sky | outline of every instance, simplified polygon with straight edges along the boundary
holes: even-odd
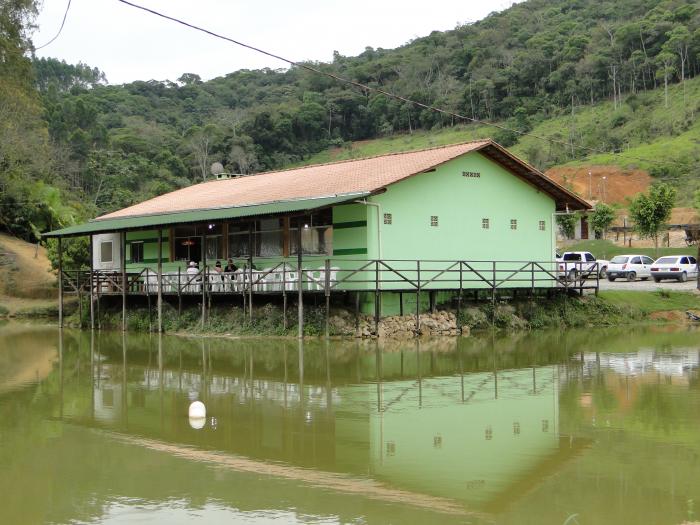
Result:
[[[344,0],[130,0],[136,3],[294,60],[331,61],[334,49],[347,56],[353,56],[363,52],[366,46],[388,48],[398,47],[417,37],[428,35],[431,31],[453,29],[459,24],[477,21],[494,11],[499,11],[513,4],[514,0],[429,0]],[[105,72],[109,84],[119,84],[137,80],[175,80],[184,73],[196,73],[206,80],[241,69],[285,68],[285,63],[192,30],[113,0],[72,0],[63,31],[53,43],[37,52],[37,56],[58,58],[70,63],[82,62]],[[32,38],[36,48],[53,39],[59,29],[68,0],[44,0],[36,22],[38,27]]]

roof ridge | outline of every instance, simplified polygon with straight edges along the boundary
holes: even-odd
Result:
[[[493,139],[488,138],[476,139],[469,141],[448,144],[426,148],[411,150],[385,153],[363,157],[333,161],[329,162],[312,164],[262,172],[235,177],[231,177],[204,181],[185,187],[187,188],[195,186],[220,182],[224,182],[238,179],[289,172],[302,169],[336,165],[354,162],[358,162],[380,158],[387,157],[445,149],[450,147],[461,146],[478,143],[494,143]]]
[[[344,159],[335,161],[320,163],[306,165],[262,172],[249,175],[247,177],[277,173],[281,173],[301,169],[318,167],[342,164],[346,163],[364,161],[378,158],[395,156],[413,153],[420,153],[424,152],[477,143],[493,143],[493,139],[489,138],[483,139],[476,139],[469,141],[448,144],[426,148],[411,150],[392,152],[349,159]]]

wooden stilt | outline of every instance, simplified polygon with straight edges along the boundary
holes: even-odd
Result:
[[[404,313],[403,294],[403,292],[399,292],[399,298],[400,306],[399,304],[400,316],[402,316],[403,318]]]
[[[303,317],[304,313],[303,308],[303,275],[302,244],[302,223],[301,219],[297,219],[297,261],[298,269],[297,267],[298,281],[298,338],[302,339],[303,335],[304,321]]]
[[[76,270],[76,285],[78,297],[79,311],[79,325],[82,330],[83,324],[83,311],[82,296],[82,292],[80,278],[80,270]]]
[[[153,332],[152,327],[152,310],[150,288],[150,280],[149,282],[150,274],[150,270],[146,267],[145,274],[145,283],[144,283],[147,299],[148,318],[149,326],[149,333]]]
[[[253,222],[249,222],[249,278],[248,295],[248,299],[249,319],[252,324],[253,318],[253,263],[254,233]]]
[[[283,269],[282,273],[283,277],[282,282],[283,306],[283,327],[286,332],[288,323],[287,320],[287,296],[286,292],[287,282],[287,275],[286,271],[287,267],[287,263],[283,261]]]
[[[63,328],[64,299],[63,280],[62,252],[62,238],[58,236],[57,241],[58,269],[58,284],[59,294],[58,315],[59,317],[58,322],[59,328]]]
[[[436,292],[432,289],[429,293],[429,300],[430,306],[429,306],[431,314],[435,314],[436,308]]]
[[[378,335],[378,330],[380,318],[380,301],[379,278],[379,261],[375,261],[375,296],[374,319],[374,331],[375,335]]]
[[[89,283],[90,305],[90,322],[91,330],[95,330],[95,289],[94,266],[93,236],[91,234],[89,243],[90,265]]]
[[[122,331],[125,332],[126,330],[126,297],[127,285],[126,266],[125,268],[126,260],[126,256],[125,252],[126,244],[126,232],[122,231],[120,235],[121,242],[120,251],[121,266],[122,288]]]
[[[324,275],[324,283],[325,305],[325,337],[328,338],[329,336],[329,328],[330,306],[330,260],[326,258],[325,262]]]
[[[178,321],[180,320],[182,309],[182,300],[181,279],[181,269],[179,266],[178,268],[177,292],[178,298]]]
[[[461,261],[459,264],[459,288],[457,302],[457,321],[459,322],[461,312],[463,287],[463,267]]]
[[[206,321],[206,314],[207,316],[206,307],[206,292],[208,280],[207,279],[207,267],[206,252],[207,236],[205,232],[202,237],[202,245],[201,256],[202,268],[200,273],[201,277],[201,292],[202,296],[201,325],[202,329],[204,329]]]
[[[360,292],[358,291],[356,292],[355,293],[355,328],[356,334],[359,330],[360,318]]]
[[[162,229],[158,229],[158,244],[157,251],[158,255],[157,268],[157,295],[158,293],[157,302],[157,330],[159,334],[163,332],[162,307],[163,300],[162,293],[162,282],[163,278],[162,269],[162,248],[163,234]]]
[[[417,276],[416,299],[416,312],[415,325],[416,335],[419,336],[420,334],[420,294],[421,288],[420,265],[420,261],[417,261]]]

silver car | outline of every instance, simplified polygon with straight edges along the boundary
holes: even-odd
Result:
[[[628,255],[619,255],[612,258],[609,263],[607,270],[607,279],[612,282],[619,278],[623,278],[629,281],[634,281],[638,278],[644,280],[648,280],[651,276],[651,266],[653,263],[653,259],[647,256],[639,254],[632,254]]]
[[[655,282],[659,282],[663,279],[674,279],[684,283],[689,278],[697,278],[698,266],[697,261],[695,257],[688,255],[662,256],[652,264],[651,270],[651,274]]]

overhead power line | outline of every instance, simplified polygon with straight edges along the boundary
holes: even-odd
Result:
[[[559,145],[568,149],[572,148],[594,154],[610,155],[608,154],[622,155],[623,152],[609,151],[576,144],[539,135],[529,132],[513,129],[498,123],[471,117],[433,106],[425,104],[374,86],[370,86],[317,68],[305,63],[295,61],[257,47],[226,36],[154,10],[131,2],[127,0],[116,0],[119,2],[189,28],[248,49],[281,61],[293,66],[321,75],[331,78],[341,83],[347,84],[368,92],[372,92],[425,109],[462,120],[495,128],[504,131]],[[655,164],[663,164],[666,162],[653,159],[648,159],[634,156],[626,155],[630,159]]]
[[[72,0],[68,0],[67,6],[63,17],[61,25],[57,34],[49,41],[41,46],[35,48],[35,52],[39,50],[46,47],[55,41],[60,35],[64,27],[66,20],[71,4]]]

